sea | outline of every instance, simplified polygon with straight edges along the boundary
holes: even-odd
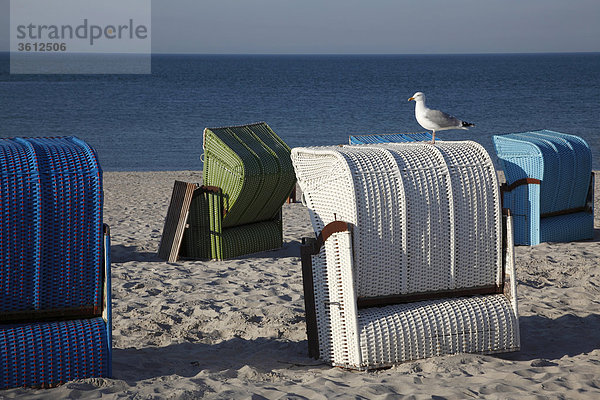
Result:
[[[414,103],[406,100],[419,90],[426,93],[428,107],[442,110],[476,125],[472,129],[438,132],[437,138],[443,140],[473,140],[482,144],[496,160],[492,142],[493,135],[542,129],[548,129],[581,136],[592,149],[593,169],[600,169],[600,53],[554,54],[418,55],[151,55],[151,74],[51,75],[10,74],[9,53],[0,53],[0,137],[75,135],[96,148],[104,171],[202,170],[202,138],[204,128],[264,121],[291,147],[347,144],[349,135],[383,133],[422,132],[414,117]]]

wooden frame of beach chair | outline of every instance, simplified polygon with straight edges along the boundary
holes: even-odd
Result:
[[[503,205],[512,211],[515,221],[515,244],[534,245],[544,242],[565,242],[593,238],[594,230],[593,202],[594,178],[590,148],[582,138],[548,130],[536,131],[493,136],[493,139],[497,154],[507,182],[503,189]]]
[[[0,212],[0,282],[2,289],[0,300],[0,359],[3,366],[0,376],[0,388],[25,386],[52,387],[72,380],[111,375],[112,355],[110,269],[110,234],[108,226],[102,223],[102,174],[95,151],[84,142],[74,137],[24,138],[0,139],[0,201],[3,206]]]
[[[435,146],[427,144],[396,144],[293,149],[292,156],[317,237],[305,240],[301,250],[309,355],[340,367],[363,370],[387,367],[404,361],[440,355],[465,352],[490,353],[519,350],[519,334],[511,218],[501,214],[499,187],[491,159],[482,147],[472,142],[438,142]]]

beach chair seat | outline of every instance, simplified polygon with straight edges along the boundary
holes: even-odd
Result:
[[[223,222],[225,211],[225,200],[222,190],[213,187],[199,186],[191,203],[187,221],[187,228],[182,239],[180,255],[184,257],[198,259],[214,259],[221,260],[272,249],[280,248],[283,242],[281,213],[276,214],[274,218],[268,220],[234,226],[224,227]]]
[[[204,152],[203,185],[194,188],[176,183],[166,220],[159,252],[162,258],[174,261],[178,256],[192,258],[220,260],[282,247],[283,241],[281,213],[282,206],[294,188],[296,180],[290,157],[290,149],[265,122],[246,125],[205,129],[203,142]],[[190,190],[192,194],[191,199],[181,194]],[[181,239],[170,239],[177,236],[176,232],[181,232]],[[186,199],[181,207],[176,199]],[[177,226],[186,225],[184,229],[167,228]],[[175,220],[187,222],[177,224]]]
[[[503,189],[503,206],[511,209],[515,223],[515,244],[534,245],[544,242],[565,242],[593,238],[593,202],[594,176],[591,169],[592,165],[591,150],[585,141],[580,137],[547,130],[536,131],[493,136],[493,140],[500,165],[505,174],[506,184]]]
[[[350,146],[293,148],[292,158],[300,186],[303,192],[316,237],[305,239],[301,248],[309,354],[337,366],[361,370],[387,367],[404,361],[439,355],[465,352],[492,353],[519,350],[519,337],[511,226],[509,216],[502,216],[498,182],[493,164],[485,149],[473,142],[438,142],[434,145],[416,142]]]
[[[51,138],[0,138],[0,309],[0,357],[2,368],[0,375],[0,388],[27,386],[51,387],[74,379],[111,375],[111,338],[109,234],[108,227],[102,223],[103,194],[102,189],[102,173],[95,151],[84,142],[74,137],[55,137]]]
[[[363,144],[386,143],[397,143],[421,141],[432,141],[432,134],[429,132],[418,132],[416,133],[403,133],[381,134],[352,135],[349,136],[349,144]]]

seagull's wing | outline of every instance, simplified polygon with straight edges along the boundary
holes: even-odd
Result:
[[[461,126],[461,121],[453,116],[444,112],[437,110],[428,109],[425,114],[425,117],[433,123],[437,124],[440,128],[453,127]]]

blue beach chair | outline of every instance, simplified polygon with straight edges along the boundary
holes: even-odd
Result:
[[[592,161],[590,148],[581,137],[545,130],[535,131],[494,136],[493,140],[496,151],[507,182],[503,192],[503,206],[511,209],[514,217],[515,244],[534,245],[543,242],[565,242],[593,238],[593,186]]]
[[[95,151],[83,141],[73,137],[49,138],[0,138],[0,388],[28,386],[39,387],[52,387],[70,380],[111,375],[110,242],[108,228],[102,221],[103,194],[102,187],[102,173]]]
[[[403,142],[426,141],[432,141],[432,136],[430,132],[420,132],[418,133],[403,133],[381,134],[353,135],[349,136],[349,144],[362,144],[385,143]]]

